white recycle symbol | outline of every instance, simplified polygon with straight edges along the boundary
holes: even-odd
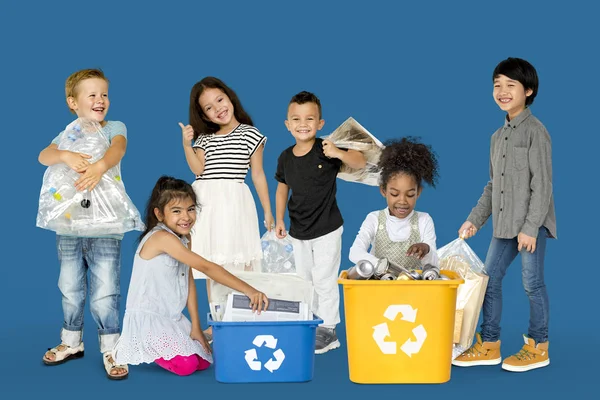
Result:
[[[273,352],[274,359],[270,358],[264,365],[264,368],[268,370],[272,373],[280,367],[285,358],[285,353],[280,349],[278,349]],[[277,345],[278,340],[271,335],[257,335],[253,341],[253,345],[257,347],[262,347],[263,343],[267,348],[275,349]],[[245,359],[248,365],[252,370],[257,371],[261,370],[262,365],[258,358],[257,352],[255,348],[253,348],[245,351]]]
[[[397,342],[386,342],[385,338],[390,336],[388,325],[385,321],[384,323],[374,326],[373,338],[383,354],[397,354]],[[410,338],[401,346],[401,350],[410,357],[419,352],[424,342],[427,337],[427,333],[422,324],[415,327],[412,331],[417,340],[412,342]],[[410,305],[390,305],[383,314],[389,321],[394,321],[398,313],[402,314],[402,320],[414,323],[417,315],[417,309],[413,309]]]

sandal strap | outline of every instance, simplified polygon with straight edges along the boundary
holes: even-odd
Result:
[[[54,356],[54,360],[51,361],[60,361],[66,358],[67,356],[78,353],[78,352],[83,351],[83,349],[74,351],[76,348],[71,347],[64,343],[62,343],[52,348],[48,348],[48,352],[52,353]],[[62,351],[58,348],[62,346],[64,346],[63,347]]]
[[[126,364],[117,364],[111,352],[106,352],[105,354],[104,352],[105,368],[110,373],[113,369],[118,368],[125,369],[128,373],[128,365]]]
[[[58,352],[65,351],[71,347],[63,343],[60,344],[50,349],[48,349],[49,351]],[[57,349],[62,346],[64,346],[64,349],[62,350]]]

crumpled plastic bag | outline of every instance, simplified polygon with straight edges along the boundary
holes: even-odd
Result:
[[[455,322],[454,337],[453,360],[472,345],[489,279],[484,264],[463,239],[459,238],[437,250],[441,270],[450,270],[456,272],[464,279],[464,283],[458,286]]]
[[[62,162],[48,167],[44,174],[40,195],[36,226],[63,234],[78,236],[86,236],[120,234],[133,230],[143,231],[145,227],[137,209],[125,191],[119,164],[107,171],[93,190],[77,191],[74,184],[81,175]],[[88,161],[92,164],[102,158],[110,146],[109,141],[98,122],[85,119],[77,119],[68,125],[59,138],[58,149],[91,155]]]
[[[287,236],[282,239],[277,238],[274,228],[271,232],[267,231],[261,238],[262,253],[263,253],[261,269],[262,273],[286,273],[295,274],[296,272],[293,250],[292,240]]]
[[[351,182],[356,182],[366,184],[372,186],[379,186],[380,169],[378,168],[378,164],[382,151],[385,147],[380,141],[354,119],[351,116],[329,135],[321,138],[325,140],[329,140],[337,147],[343,149],[349,149],[359,151],[365,156],[366,162],[366,166],[360,169],[353,169],[343,164],[337,176],[339,178]]]

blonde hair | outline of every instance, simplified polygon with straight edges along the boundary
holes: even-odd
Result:
[[[77,87],[81,81],[93,78],[97,78],[105,80],[108,85],[109,81],[105,76],[102,70],[98,69],[85,69],[76,72],[70,75],[67,79],[65,85],[65,92],[68,106],[71,113],[75,113],[75,111],[69,106],[68,101],[68,97],[76,97],[77,93]]]

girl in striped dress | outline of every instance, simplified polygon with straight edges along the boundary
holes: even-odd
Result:
[[[256,207],[251,191],[244,181],[249,170],[263,210],[265,227],[270,231],[274,225],[267,183],[263,167],[263,152],[266,139],[253,124],[252,120],[242,106],[235,92],[216,77],[206,77],[192,87],[190,98],[189,125],[185,126],[181,123],[184,150],[187,162],[196,179],[193,185],[201,209],[192,236],[192,251],[230,271],[260,271],[262,253]],[[205,275],[194,270],[194,279],[205,279]],[[207,288],[210,302],[210,283],[207,279]]]

